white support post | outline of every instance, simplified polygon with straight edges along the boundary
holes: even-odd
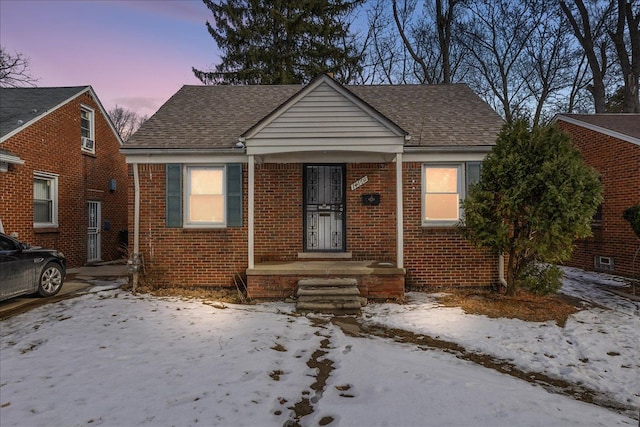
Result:
[[[253,270],[254,266],[254,209],[255,171],[255,160],[254,155],[249,155],[248,158],[248,268]]]
[[[403,166],[402,153],[396,153],[396,184],[397,210],[396,214],[397,232],[397,268],[404,268],[404,255],[403,248],[404,246],[403,233]]]

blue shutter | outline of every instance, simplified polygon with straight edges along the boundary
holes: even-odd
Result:
[[[226,165],[227,179],[226,198],[227,220],[227,227],[242,227],[242,163],[234,163]]]
[[[182,164],[166,164],[166,227],[182,227]]]

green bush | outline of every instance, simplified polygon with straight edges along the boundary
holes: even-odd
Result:
[[[623,213],[623,218],[629,222],[636,235],[640,238],[640,204],[637,204],[626,209]]]
[[[556,265],[547,264],[531,263],[523,273],[521,286],[527,289],[537,295],[545,295],[554,294],[558,292],[562,285],[561,280],[563,276],[562,270]]]

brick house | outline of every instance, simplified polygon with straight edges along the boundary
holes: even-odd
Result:
[[[563,114],[555,117],[559,128],[569,134],[574,144],[580,151],[586,163],[599,172],[604,190],[604,200],[592,225],[593,236],[576,242],[576,246],[571,261],[566,264],[592,271],[609,272],[629,277],[633,276],[633,257],[640,244],[629,223],[623,217],[623,211],[630,206],[640,203],[640,114]],[[638,264],[640,260],[636,260],[635,273],[638,276]]]
[[[119,153],[122,142],[91,86],[76,87],[0,88],[0,227],[5,232],[33,245],[56,248],[64,253],[71,268],[93,262],[113,260],[122,257],[121,242],[126,235],[127,217],[127,168],[123,155]]]
[[[500,278],[498,256],[473,249],[454,228],[461,214],[460,204],[469,183],[479,178],[480,163],[492,147],[503,122],[500,117],[465,85],[415,85],[343,86],[325,74],[304,85],[246,86],[183,86],[123,145],[132,184],[129,197],[130,239],[136,253],[141,253],[146,271],[168,284],[183,286],[233,286],[241,278],[246,279],[250,297],[279,298],[293,294],[301,277],[355,277],[361,295],[371,298],[402,297],[406,285],[415,288],[496,284]]]

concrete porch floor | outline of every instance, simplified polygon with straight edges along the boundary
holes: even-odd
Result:
[[[247,269],[247,275],[341,275],[402,275],[406,274],[405,268],[397,268],[394,263],[368,260],[359,261],[331,260],[298,260],[296,261],[276,261],[259,263],[252,269]]]

